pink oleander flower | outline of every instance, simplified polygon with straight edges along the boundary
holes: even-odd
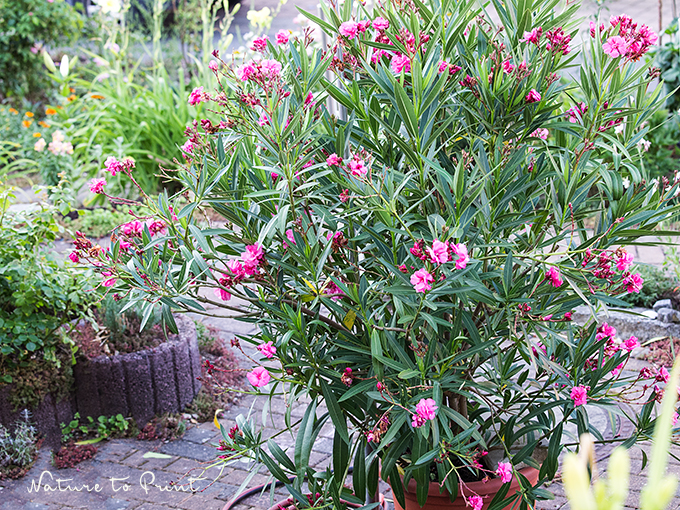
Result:
[[[392,71],[396,74],[400,74],[402,71],[407,72],[411,72],[411,61],[407,55],[397,55],[392,58],[390,66]]]
[[[99,194],[104,194],[103,188],[107,185],[106,179],[102,178],[93,178],[89,183],[89,188],[92,193]]]
[[[365,33],[367,29],[371,27],[371,20],[363,20],[358,22],[358,26],[357,28],[359,33]]]
[[[78,263],[80,260],[78,253],[74,251],[75,252],[70,253],[69,258],[73,263]]]
[[[280,76],[282,69],[282,64],[277,61],[272,59],[268,59],[261,62],[261,68],[264,75],[271,77],[276,77]]]
[[[619,271],[626,271],[628,268],[632,263],[634,258],[632,254],[626,253],[624,253],[621,257],[617,259],[616,266]]]
[[[658,370],[656,377],[656,381],[661,382],[668,383],[670,378],[670,375],[667,369],[663,366]]]
[[[202,86],[193,89],[189,97],[188,103],[193,106],[197,105],[205,100],[204,94],[204,90]]]
[[[348,21],[342,23],[339,27],[339,33],[349,39],[353,39],[357,36],[359,29],[359,23],[352,21]]]
[[[342,164],[343,160],[343,159],[333,152],[327,159],[326,162],[329,166],[338,166]]]
[[[424,425],[426,421],[435,419],[436,415],[436,411],[438,408],[434,400],[429,398],[427,399],[421,399],[416,406],[416,414],[412,414],[412,425],[414,428],[418,428]]]
[[[218,62],[214,60],[211,60],[208,64],[208,68],[213,71],[217,71],[218,67]]]
[[[643,286],[644,281],[639,272],[625,277],[623,282],[626,287],[628,293],[639,293]]]
[[[605,321],[602,325],[597,328],[596,341],[600,341],[608,338],[611,339],[615,338],[617,332],[615,328],[611,326]]]
[[[495,472],[498,477],[500,477],[502,483],[509,483],[512,479],[513,473],[512,464],[508,462],[499,462],[497,469]]]
[[[267,40],[268,38],[266,34],[262,36],[254,39],[250,48],[251,50],[259,52],[264,52],[267,48]]]
[[[222,300],[223,301],[229,301],[232,297],[230,293],[225,289],[221,288],[215,288],[214,291],[215,296]]]
[[[239,67],[234,71],[238,79],[245,82],[253,78],[257,74],[257,70],[255,66],[251,63],[247,63]]]
[[[441,74],[449,68],[449,63],[446,61],[444,60],[440,62],[438,66],[438,73]]]
[[[465,269],[468,262],[469,262],[470,258],[468,254],[468,250],[466,246],[461,243],[457,244],[451,243],[450,247],[452,252],[459,257],[455,261],[455,265],[456,269]]]
[[[110,287],[114,286],[117,280],[116,278],[108,278],[101,284],[105,287]]]
[[[247,378],[250,383],[255,387],[262,387],[267,385],[270,381],[271,377],[268,371],[263,367],[255,367],[251,372],[247,374]]]
[[[537,102],[541,101],[541,95],[535,89],[531,89],[530,91],[525,98],[526,102],[530,103]]]
[[[677,412],[674,412],[672,416],[672,426],[675,427],[676,427],[677,424],[680,417]]]
[[[570,397],[574,402],[575,406],[585,405],[587,402],[587,391],[591,388],[588,386],[584,386],[580,385],[582,386],[577,386],[571,389]]]
[[[623,369],[624,363],[620,363],[615,369],[611,371],[611,375],[615,377],[619,375]]]
[[[123,172],[124,168],[123,164],[114,157],[108,157],[105,162],[105,167],[104,171],[109,171],[114,178],[119,172]]]
[[[530,134],[531,137],[539,138],[546,141],[549,135],[549,130],[544,128],[539,128]]]
[[[630,352],[632,351],[636,348],[640,346],[640,344],[638,338],[633,335],[632,336],[623,342],[621,346],[622,349],[628,351],[626,352]]]
[[[509,60],[507,60],[502,63],[502,67],[505,74],[510,74],[514,71],[515,67],[513,64],[511,64]]]
[[[243,279],[246,275],[245,270],[243,266],[239,260],[235,259],[230,259],[226,264],[228,269],[234,274],[237,279]]]
[[[617,58],[621,56],[625,55],[628,46],[624,38],[619,36],[615,36],[608,39],[603,45],[603,50],[605,54],[613,58]]]
[[[372,27],[377,30],[383,31],[389,28],[390,24],[388,20],[382,17],[378,17],[373,20]]]
[[[269,359],[273,358],[277,351],[275,346],[274,346],[272,341],[268,341],[257,346],[257,350],[264,356]]]
[[[315,105],[317,103],[313,100],[314,98],[313,93],[311,92],[309,92],[304,101],[304,105],[307,107],[310,107]]]
[[[246,246],[246,250],[241,255],[241,259],[243,263],[243,267],[246,274],[250,276],[254,274],[256,269],[264,257],[264,253],[260,245],[256,243],[257,244]]]
[[[539,28],[535,28],[528,32],[524,32],[524,37],[519,42],[528,42],[538,45],[542,34],[542,28],[538,27]]]
[[[545,278],[549,280],[551,285],[556,288],[560,287],[562,285],[563,281],[561,277],[559,269],[555,267],[550,267],[546,274]]]
[[[433,277],[424,267],[414,273],[411,277],[410,281],[413,285],[416,292],[421,293],[431,290],[431,283],[435,281]]]
[[[448,262],[450,259],[449,252],[447,244],[436,239],[432,242],[432,247],[428,247],[427,251],[430,256],[431,261],[436,264],[442,264]]]
[[[467,504],[469,504],[472,508],[472,510],[482,510],[483,506],[483,500],[481,496],[477,495],[473,495],[466,498],[467,500]]]
[[[122,226],[123,233],[127,236],[132,237],[136,236],[140,236],[144,229],[144,224],[137,220],[127,223]]]
[[[349,163],[348,165],[352,175],[356,177],[362,177],[366,175],[368,171],[367,166],[366,168],[364,160],[359,159],[355,156]]]
[[[258,125],[262,126],[270,125],[269,119],[265,113],[261,114],[258,120]]]
[[[276,43],[279,45],[284,45],[288,43],[289,39],[289,32],[284,30],[280,30],[276,35]]]
[[[189,140],[188,140],[182,145],[181,150],[186,154],[193,154],[194,144]]]

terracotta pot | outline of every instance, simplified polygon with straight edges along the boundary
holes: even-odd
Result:
[[[404,493],[406,505],[403,509],[395,499],[394,503],[396,510],[461,510],[465,509],[470,510],[460,492],[455,501],[451,502],[447,492],[440,493],[439,484],[435,482],[430,483],[427,501],[423,507],[419,506],[416,496],[416,481],[411,479]],[[466,496],[472,495],[471,491],[482,497],[484,502],[483,510],[486,510],[502,485],[500,478],[494,478],[485,483],[477,482],[466,483]],[[537,484],[539,471],[529,466],[520,470],[521,474],[527,478],[532,485]],[[518,479],[514,475],[506,498],[514,493],[519,487]],[[515,510],[520,507],[518,502],[513,505],[509,505],[502,510]]]

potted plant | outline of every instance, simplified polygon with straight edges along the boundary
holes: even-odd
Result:
[[[541,484],[555,476],[566,423],[593,432],[587,409],[593,406],[615,414],[617,400],[632,399],[632,381],[621,374],[636,338],[619,339],[607,324],[572,325],[572,310],[584,302],[592,308],[624,305],[617,295],[639,291],[642,282],[625,247],[654,232],[658,223],[676,213],[675,184],[646,182],[634,149],[645,132],[644,123],[663,100],[658,89],[647,91],[656,73],[636,62],[655,40],[654,33],[623,16],[593,27],[583,49],[574,47],[576,3],[555,14],[556,2],[495,2],[493,17],[465,2],[446,0],[430,4],[417,0],[384,3],[370,11],[352,3],[324,8],[325,21],[307,13],[332,40],[331,48],[316,48],[309,30],[300,38],[256,39],[261,58],[240,63],[216,57],[210,64],[220,83],[217,91],[196,88],[188,99],[191,104],[207,102],[223,119],[217,126],[207,120],[188,128],[182,168],[176,174],[186,188],[179,195],[147,198],[148,216],[118,229],[111,250],[77,254],[92,263],[112,290],[149,311],[158,305],[170,327],[176,310],[213,314],[205,307],[218,306],[259,327],[257,334],[237,338],[234,345],[253,344],[260,355],[248,377],[253,390],[288,403],[307,397],[309,404],[297,428],[295,448],[286,452],[244,416],[223,431],[219,457],[225,463],[244,455],[266,466],[302,507],[344,508],[344,501],[359,504],[376,491],[379,476],[388,481],[401,508],[417,508],[439,497],[480,510],[550,497]],[[308,465],[315,438],[329,419],[335,429],[332,466],[318,473]],[[627,444],[652,433],[651,409],[661,389],[656,385],[639,416],[629,416],[636,428]],[[111,159],[104,172],[134,176],[133,163]],[[496,479],[497,493],[483,494],[473,483]],[[106,195],[105,176],[92,182],[92,191]],[[581,57],[579,81],[565,73]],[[666,369],[637,376],[665,381]],[[222,218],[215,225],[205,221],[207,209]],[[344,487],[351,466],[352,490]]]

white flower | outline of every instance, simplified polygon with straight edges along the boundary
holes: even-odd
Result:
[[[624,177],[622,180],[622,184],[624,189],[628,189],[630,185],[630,180],[628,177]]]
[[[267,27],[271,20],[271,10],[269,7],[265,7],[258,11],[254,10],[250,10],[247,14],[247,18],[251,25],[258,27],[265,28]]]
[[[116,15],[120,13],[122,9],[121,0],[93,0],[94,3],[100,7],[103,14],[111,14]]]
[[[638,149],[646,151],[648,151],[651,145],[651,142],[646,140],[643,137],[637,144]]]
[[[621,123],[617,125],[614,130],[615,134],[621,134],[624,132],[625,128],[625,123]]]

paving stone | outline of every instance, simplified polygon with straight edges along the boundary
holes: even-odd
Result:
[[[187,441],[192,442],[198,444],[203,444],[211,440],[215,436],[214,423],[213,426],[213,430],[209,430],[196,427],[190,429],[186,432],[182,438],[183,441]]]
[[[106,501],[106,510],[127,510],[131,506],[131,502],[129,501],[113,498]]]
[[[558,510],[564,507],[567,507],[568,502],[566,498],[556,497],[556,499],[537,502],[536,507],[537,510]]]
[[[165,444],[159,449],[162,453],[203,461],[214,460],[217,456],[217,452],[214,448],[204,445],[200,445],[186,441],[179,440]]]
[[[141,467],[148,461],[143,456],[145,452],[141,451],[137,451],[123,460],[122,459],[122,464],[134,467]]]
[[[30,502],[28,503],[27,503],[23,506],[24,510],[48,510],[48,505],[46,504]]]

